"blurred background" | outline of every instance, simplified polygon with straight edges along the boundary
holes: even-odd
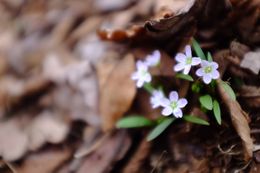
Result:
[[[227,70],[229,76],[237,76],[244,79],[246,84],[255,86],[253,92],[259,92],[259,78],[256,65],[251,64],[241,67],[240,63],[245,53],[256,49],[260,44],[259,29],[259,1],[255,0],[243,2],[232,0],[222,0],[218,2],[211,0],[57,0],[0,0],[0,159],[0,172],[29,173],[113,173],[120,172],[129,173],[160,172],[164,173],[205,172],[223,172],[223,170],[243,170],[247,163],[241,161],[237,155],[228,155],[217,149],[216,141],[220,140],[219,134],[230,137],[237,133],[231,126],[229,117],[223,128],[213,126],[213,130],[204,127],[193,130],[190,125],[178,125],[171,131],[176,132],[168,136],[164,136],[154,145],[145,141],[146,130],[132,131],[116,130],[115,125],[118,119],[129,113],[138,112],[151,119],[159,117],[158,113],[150,108],[148,95],[142,92],[138,93],[134,82],[129,78],[135,69],[135,60],[143,58],[154,49],[160,49],[163,59],[163,68],[152,73],[162,77],[161,82],[169,84],[168,88],[183,88],[182,94],[187,94],[185,87],[190,87],[178,81],[171,81],[172,74],[173,56],[177,51],[181,51],[184,45],[189,43],[192,37],[197,37],[203,48],[227,59],[220,61],[234,64]],[[256,100],[246,100],[246,109],[254,112],[253,117],[259,116],[259,96]],[[259,153],[257,159],[250,168],[246,167],[251,173],[259,171]],[[259,127],[259,119],[253,119],[253,126]],[[239,137],[235,137],[228,146],[232,146]],[[197,137],[207,130],[207,135]],[[253,56],[259,57],[257,50]],[[252,92],[247,89],[242,92]]]

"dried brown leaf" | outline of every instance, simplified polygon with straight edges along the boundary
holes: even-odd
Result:
[[[187,13],[194,4],[195,0],[156,0],[155,3],[155,13],[157,14],[157,18],[161,19],[162,18],[181,14],[186,13]]]
[[[4,79],[3,77],[1,81],[0,92],[0,116],[5,114],[7,112],[12,110],[16,111],[19,107],[21,105],[25,102],[22,102],[27,99],[38,95],[39,97],[39,93],[42,93],[46,91],[52,87],[52,86],[51,82],[45,79],[41,76],[36,76],[26,80],[19,80],[10,76],[6,76]]]
[[[243,97],[244,101],[251,107],[253,107],[258,108],[260,104],[260,88],[255,86],[253,86],[243,85],[239,90],[239,96]]]
[[[250,69],[253,73],[257,75],[259,73],[260,69],[260,52],[259,50],[254,52],[249,52],[245,54],[243,60],[241,62],[240,66],[244,68]]]
[[[233,56],[237,56],[241,59],[243,58],[246,53],[250,51],[250,48],[247,46],[243,44],[236,41],[232,41],[230,45],[230,49],[231,53]]]
[[[241,107],[237,101],[233,100],[230,97],[221,84],[221,80],[218,80],[218,89],[221,97],[227,108],[230,113],[231,118],[232,122],[233,125],[241,139],[244,149],[244,158],[247,162],[252,156],[253,152],[253,143],[252,139],[250,135],[249,118],[247,113],[243,111]]]
[[[0,156],[3,157],[4,160],[10,161],[14,161],[21,158],[26,152],[28,148],[29,141],[27,135],[23,129],[20,126],[19,120],[15,119],[16,120],[12,120],[1,122],[0,125]]]
[[[142,140],[137,150],[132,157],[125,168],[122,171],[122,173],[137,173],[142,172],[143,168],[144,161],[146,160],[149,154],[151,147],[151,143],[147,142],[144,138],[144,140]]]
[[[121,160],[126,153],[129,148],[131,144],[131,140],[130,139],[126,133],[121,131],[111,136],[104,141],[103,140],[103,145],[94,151],[91,155],[87,156],[85,160],[77,172],[78,173],[86,173],[84,172],[99,173],[110,172],[116,162],[116,161]]]
[[[111,72],[106,80],[106,84],[100,86],[100,113],[102,117],[102,124],[103,130],[109,130],[113,129],[115,124],[118,119],[122,117],[124,113],[128,110],[131,105],[136,93],[136,89],[135,82],[131,79],[131,75],[135,68],[134,58],[132,54],[127,54],[124,58],[119,61],[115,67]],[[98,68],[98,74],[102,74],[102,68]],[[103,77],[99,75],[100,79]]]
[[[71,151],[68,149],[59,149],[57,150],[46,150],[42,152],[29,155],[24,162],[20,167],[15,168],[16,171],[20,173],[49,173],[54,171],[63,163],[67,160],[68,160],[71,155]]]
[[[67,124],[61,120],[60,120],[52,114],[48,112],[44,112],[36,117],[31,123],[28,127],[27,131],[29,139],[29,149],[32,150],[37,150],[47,142],[55,144],[62,142],[64,140],[68,133],[69,127],[68,129],[68,124]]]

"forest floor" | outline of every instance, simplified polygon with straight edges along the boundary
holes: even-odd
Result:
[[[123,0],[0,0],[0,7],[0,173],[150,173],[235,173],[239,172],[260,173],[260,0],[254,0]],[[167,93],[174,89],[190,103],[183,112],[193,114],[209,122],[210,126],[205,126],[186,122],[179,119],[175,121],[157,138],[149,142],[145,139],[151,128],[121,129],[116,128],[117,121],[131,114],[137,114],[151,120],[162,117],[159,109],[152,109],[149,99],[149,94],[143,89],[138,89],[131,77],[135,70],[135,62],[143,59],[154,50],[159,50],[161,54],[160,69],[153,69],[151,73],[155,82],[164,86]],[[197,40],[203,50],[212,54],[213,60],[219,64],[220,79],[228,82],[235,92],[236,99],[232,100],[221,88],[219,82],[214,95],[221,106],[221,126],[217,123],[212,112],[203,110],[198,100],[199,95],[192,91],[192,83],[176,77],[173,67],[176,63],[175,58],[176,53],[183,52],[185,45],[191,44],[193,37]],[[201,93],[211,92],[205,89]]]

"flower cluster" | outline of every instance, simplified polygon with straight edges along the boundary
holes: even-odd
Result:
[[[198,77],[202,77],[202,79],[205,84],[209,84],[212,80],[212,79],[216,79],[220,76],[218,70],[217,72],[218,65],[216,62],[212,62],[204,60],[200,60],[202,59],[198,57],[192,57],[191,48],[191,46],[190,45],[186,45],[185,48],[185,54],[181,53],[177,53],[177,54],[175,57],[175,58],[178,63],[175,65],[173,69],[177,72],[182,71],[186,76],[190,71],[192,66],[201,65],[201,69],[200,67],[196,72],[196,74]]]
[[[151,82],[152,78],[151,75],[148,70],[150,68],[148,67],[153,67],[159,65],[160,61],[160,56],[161,58],[160,52],[157,50],[155,50],[152,54],[147,56],[145,59],[145,61],[138,60],[136,64],[137,71],[132,74],[132,78],[134,81],[135,79],[137,83],[136,84],[138,88],[140,88],[146,83],[147,83]]]
[[[209,84],[212,80],[212,79],[216,79],[220,76],[218,70],[217,72],[218,65],[216,62],[203,60],[199,57],[192,57],[191,45],[186,45],[185,48],[185,53],[178,53],[175,57],[177,64],[173,68],[174,71],[178,72],[182,71],[184,75],[188,75],[193,65],[194,66],[200,65],[200,68],[197,69],[195,74],[202,79],[205,84]],[[187,99],[183,98],[179,98],[178,92],[174,91],[170,91],[168,99],[165,95],[162,90],[157,89],[153,89],[151,93],[150,102],[153,109],[161,107],[162,109],[161,113],[165,116],[173,115],[177,118],[183,117],[182,107],[183,109],[188,103]],[[149,55],[145,59],[145,61],[137,61],[136,66],[137,70],[132,75],[132,79],[136,81],[137,88],[140,88],[144,86],[151,85],[152,77],[149,71],[149,67],[154,67],[159,65],[161,57],[159,50],[156,50]]]
[[[161,107],[163,108],[161,113],[165,116],[173,115],[177,118],[181,118],[183,115],[181,108],[184,108],[187,104],[188,103],[186,99],[185,98],[181,98],[179,99],[178,93],[175,91],[170,92],[169,97],[170,98],[166,98],[161,90],[154,90],[150,99],[150,102],[152,106],[152,108],[156,108]]]

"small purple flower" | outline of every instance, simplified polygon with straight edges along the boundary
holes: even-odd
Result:
[[[153,67],[159,65],[161,56],[160,52],[157,50],[156,50],[152,52],[152,54],[147,56],[145,62],[149,67]]]
[[[138,88],[140,88],[145,84],[143,83],[147,83],[151,82],[152,78],[150,73],[149,73],[147,64],[139,60],[140,61],[137,61],[136,65],[137,71],[134,72],[131,77],[132,77],[132,79],[137,81],[137,83],[136,84]]]
[[[159,108],[157,107],[162,106],[162,101],[164,97],[165,99],[164,93],[160,90],[155,90],[152,92],[152,96],[150,98],[150,102],[152,106],[152,108]]]
[[[176,91],[171,91],[169,95],[169,99],[165,98],[162,101],[162,106],[164,107],[162,111],[162,113],[164,116],[168,116],[172,114],[177,118],[181,118],[183,115],[181,108],[183,108],[187,105],[188,101],[184,98],[180,98],[180,100],[178,94]]]
[[[213,79],[218,79],[220,76],[219,72],[217,71],[218,65],[216,62],[211,62],[204,60],[202,60],[201,64],[201,68],[200,68],[196,71],[196,75],[200,77],[202,77],[202,79],[205,84],[209,84],[212,80]]]
[[[179,71],[183,71],[183,73],[187,75],[189,72],[192,66],[193,66],[197,65],[201,63],[201,59],[198,57],[192,57],[191,48],[191,46],[190,45],[186,45],[185,48],[185,54],[181,53],[178,53],[175,58],[178,63],[174,67],[174,71],[178,72]]]

